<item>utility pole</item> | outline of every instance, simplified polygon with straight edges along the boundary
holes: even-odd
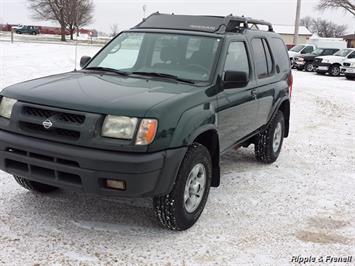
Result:
[[[144,20],[146,16],[146,12],[147,6],[145,3],[142,7],[143,11],[143,18]]]
[[[295,22],[294,35],[293,44],[296,45],[297,45],[298,41],[299,30],[300,18],[301,4],[301,0],[297,0],[296,15]]]

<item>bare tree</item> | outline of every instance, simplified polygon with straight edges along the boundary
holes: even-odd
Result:
[[[344,35],[345,35],[347,29],[347,25],[338,25],[330,21],[319,18],[315,19],[308,16],[301,19],[300,25],[304,26],[310,31],[317,34],[321,37],[340,37]]]
[[[308,16],[304,17],[300,20],[300,26],[304,26],[305,27],[309,30],[311,31],[311,28],[313,21],[312,17]]]
[[[35,19],[56,21],[60,24],[61,32],[61,40],[64,41],[66,40],[66,28],[68,27],[72,40],[75,29],[81,26],[86,25],[91,22],[93,18],[92,14],[94,7],[92,0],[28,0],[30,5],[29,6],[32,12]]]
[[[29,7],[33,13],[33,17],[36,19],[43,20],[49,20],[56,21],[60,24],[61,32],[61,40],[65,42],[65,32],[67,24],[66,21],[65,16],[65,12],[66,14],[65,8],[67,8],[70,1],[71,0],[28,0],[30,5]]]
[[[93,0],[71,0],[69,4],[69,6],[66,10],[65,17],[68,27],[70,35],[71,40],[73,40],[73,36],[75,31],[75,28],[78,32],[80,26],[81,27],[90,23],[93,19],[93,15],[94,5],[92,1]]]
[[[112,24],[111,27],[111,36],[113,37],[117,35],[119,31],[118,26],[118,24],[114,23],[116,24]]]
[[[342,9],[347,12],[349,12],[353,15],[355,16],[355,1],[353,0],[320,0],[320,2],[317,6],[317,7],[319,10],[332,9]]]

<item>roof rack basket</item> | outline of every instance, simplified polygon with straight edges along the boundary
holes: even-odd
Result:
[[[273,28],[271,23],[262,20],[258,20],[242,16],[241,17],[237,16],[230,15],[226,16],[202,16],[184,15],[164,14],[157,12],[152,14],[146,18],[140,23],[133,28],[136,29],[173,29],[195,31],[201,31],[206,32],[223,34],[227,32],[241,32],[245,30],[262,30],[258,28],[261,25],[267,26],[269,32],[273,32]]]

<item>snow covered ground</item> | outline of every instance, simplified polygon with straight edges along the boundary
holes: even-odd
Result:
[[[151,208],[151,199],[128,199],[103,198],[59,191],[50,195],[35,195],[18,186],[8,173],[0,172],[0,264],[9,265],[103,265],[118,264],[207,265],[297,265],[291,262],[292,256],[355,256],[355,81],[349,81],[342,77],[336,78],[295,71],[290,136],[285,140],[283,150],[277,162],[271,165],[265,165],[255,162],[252,147],[230,152],[222,157],[222,179],[220,188],[212,188],[207,205],[198,223],[188,231],[177,233],[161,229],[157,224]],[[74,46],[51,44],[0,43],[0,88],[24,80],[74,69]],[[79,55],[94,55],[98,47],[79,47]]]

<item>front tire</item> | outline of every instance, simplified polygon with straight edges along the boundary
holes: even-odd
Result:
[[[355,77],[347,75],[345,75],[346,79],[350,80],[354,80],[355,78]]]
[[[14,178],[18,184],[22,186],[24,188],[30,191],[42,193],[49,193],[58,189],[59,188],[55,187],[41,183],[33,181],[31,181],[25,178],[14,175]]]
[[[285,125],[284,116],[282,112],[278,111],[276,115],[266,129],[262,132],[257,135],[255,143],[255,155],[257,160],[261,162],[268,163],[272,163],[276,161],[280,153],[282,146],[285,129]]]
[[[312,63],[306,63],[306,65],[304,67],[307,73],[308,72],[313,72],[314,67]]]
[[[154,198],[153,202],[155,213],[161,225],[165,228],[178,231],[185,230],[193,226],[200,216],[205,206],[208,196],[210,188],[212,176],[212,164],[210,154],[206,147],[198,143],[193,143],[189,148],[180,166],[173,189],[170,193],[164,196]]]
[[[329,72],[332,76],[339,76],[341,72],[340,67],[338,65],[334,65],[330,67]]]

